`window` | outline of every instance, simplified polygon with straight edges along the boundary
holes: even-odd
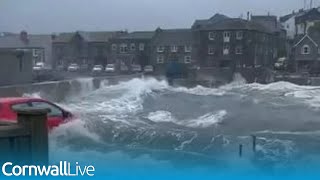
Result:
[[[144,43],[140,43],[139,45],[139,49],[140,51],[144,51],[145,47],[145,44]]]
[[[112,44],[112,51],[116,51],[117,49],[117,45],[116,44]]]
[[[209,32],[209,40],[215,40],[215,32]]]
[[[164,52],[164,46],[158,46],[157,51],[160,52]]]
[[[163,55],[159,55],[158,57],[157,55],[157,63],[159,64],[163,64],[164,62],[164,56]]]
[[[185,52],[191,52],[192,50],[192,46],[190,45],[186,45],[185,48]]]
[[[227,31],[225,31],[224,34],[224,42],[230,42],[231,33]]]
[[[184,59],[184,63],[187,64],[191,63],[191,56],[185,56]]]
[[[171,48],[171,52],[177,52],[178,51],[178,47],[176,45],[172,45]]]
[[[11,109],[12,107],[12,111],[13,109],[15,111],[19,109],[23,109],[30,108],[32,107],[31,103],[18,103],[20,104],[16,104],[12,105]]]
[[[208,53],[209,55],[213,55],[215,53],[215,49],[213,47],[209,47],[208,49]]]
[[[126,44],[121,44],[120,47],[120,53],[127,53],[128,52],[128,48]]]
[[[235,53],[239,55],[242,54],[243,54],[243,50],[242,46],[237,46],[235,50]]]
[[[33,57],[38,57],[40,54],[40,50],[38,49],[33,49]]]
[[[32,107],[41,108],[49,109],[51,111],[48,114],[49,117],[63,117],[63,111],[59,108],[53,105],[49,104],[45,102],[32,102]]]
[[[131,51],[135,51],[136,49],[136,47],[134,43],[131,43],[130,47]]]
[[[310,54],[310,50],[311,52],[310,47],[309,45],[304,45],[302,48],[302,52],[300,53],[305,54]]]
[[[230,49],[229,45],[224,45],[223,50],[223,55],[229,55],[229,49]]]
[[[241,31],[237,31],[236,36],[237,41],[238,40],[242,40],[243,38],[243,32]]]

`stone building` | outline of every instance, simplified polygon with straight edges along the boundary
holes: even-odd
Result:
[[[125,33],[122,35],[115,38],[110,39],[111,49],[111,61],[108,63],[114,63],[118,65],[122,64],[126,64],[129,68],[132,64],[137,64],[143,66],[150,64],[150,52],[151,48],[150,45],[151,41],[154,36],[155,32],[153,31],[136,31],[138,32]]]
[[[111,46],[109,40],[118,36],[122,34],[120,31],[116,32],[91,32],[80,31],[72,33],[62,33],[57,35],[53,35],[53,41],[52,45],[53,49],[53,56],[54,68],[60,65],[66,67],[71,63],[76,63],[80,65],[88,65],[89,67],[95,65],[105,65],[109,62],[114,62],[111,58]]]
[[[162,29],[158,28],[155,33],[155,35],[152,41],[151,52],[151,63],[155,68],[155,70],[159,73],[164,71],[167,64],[171,62],[176,62],[183,65],[190,66],[196,63],[196,59],[195,55],[193,48],[193,38],[191,29]]]
[[[228,18],[225,16],[217,16],[217,15],[205,22],[200,26],[193,25],[193,32],[197,48],[197,57],[199,60],[200,67],[240,68],[264,67],[271,66],[274,62],[277,56],[276,40],[276,37],[273,32],[259,23],[250,20],[246,20],[238,18]]]

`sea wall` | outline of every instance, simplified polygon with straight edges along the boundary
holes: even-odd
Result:
[[[81,78],[70,80],[58,81],[38,83],[8,86],[4,86],[0,87],[0,97],[18,97],[26,95],[31,95],[35,93],[41,95],[41,97],[57,102],[63,101],[66,97],[75,96],[87,93],[99,88],[104,84],[110,84],[108,85],[116,84],[122,81],[126,81],[134,78],[141,77],[141,74],[137,74],[135,75],[121,76],[103,77],[85,78]]]

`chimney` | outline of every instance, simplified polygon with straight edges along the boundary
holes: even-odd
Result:
[[[20,36],[20,40],[26,44],[29,42],[28,35],[29,34],[25,31],[21,31]]]
[[[250,19],[250,12],[248,10],[247,15],[247,21],[250,21],[251,17]]]

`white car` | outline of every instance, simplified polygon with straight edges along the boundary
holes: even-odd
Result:
[[[103,70],[103,66],[101,65],[95,65],[92,70],[93,73],[101,73]]]
[[[155,70],[154,69],[152,65],[148,65],[144,67],[144,72],[147,73],[151,73]]]
[[[105,69],[106,72],[111,73],[115,72],[115,65],[113,64],[108,64]]]
[[[45,64],[42,62],[38,62],[38,64],[37,62],[33,68],[34,71],[40,71],[45,69]]]
[[[78,64],[74,63],[73,63],[68,66],[68,71],[71,72],[75,72],[80,70],[80,68]]]

